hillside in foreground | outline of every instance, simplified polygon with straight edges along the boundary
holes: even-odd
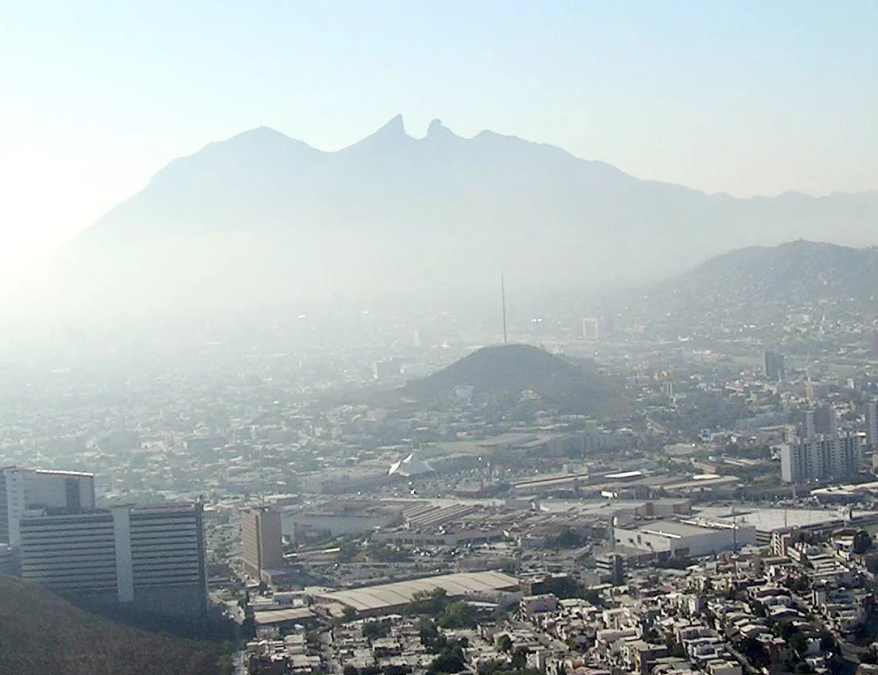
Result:
[[[93,675],[97,673],[111,673],[115,675],[215,675],[225,672],[218,666],[218,650],[211,644],[184,640],[129,628],[88,613],[47,591],[13,578],[0,575],[0,673],[36,675]]]

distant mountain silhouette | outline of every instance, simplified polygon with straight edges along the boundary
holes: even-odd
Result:
[[[409,382],[399,393],[402,398],[423,402],[440,400],[461,387],[472,387],[475,399],[517,397],[524,392],[531,392],[541,400],[542,404],[548,404],[566,412],[593,413],[606,413],[618,408],[621,398],[613,383],[599,371],[593,362],[575,363],[530,345],[515,344],[484,347],[426,378]]]
[[[637,179],[605,163],[580,159],[561,149],[487,131],[463,139],[435,120],[424,138],[409,137],[399,116],[370,136],[343,150],[325,153],[268,128],[254,129],[172,162],[156,174],[145,189],[113,209],[65,247],[56,274],[70,308],[113,307],[142,312],[154,307],[221,305],[390,293],[493,288],[502,265],[520,285],[556,287],[683,270],[708,256],[743,245],[770,244],[801,237],[859,243],[878,243],[878,194],[814,197],[792,193],[773,198],[737,199],[727,195],[708,195],[685,187]]]
[[[826,243],[819,243],[799,240],[772,247],[750,247],[737,250],[712,258],[680,276],[669,280],[658,286],[660,290],[706,298],[722,296],[729,301],[765,302],[771,300],[786,300],[796,297],[806,297],[814,300],[869,299],[878,294],[878,248],[853,248]]]

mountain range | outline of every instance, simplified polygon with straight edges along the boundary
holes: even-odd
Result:
[[[202,307],[445,291],[452,293],[495,287],[502,267],[518,284],[548,288],[675,273],[728,249],[804,238],[871,245],[878,216],[878,194],[835,194],[824,198],[791,193],[769,198],[738,199],[725,194],[710,195],[681,186],[637,179],[605,163],[580,159],[559,148],[484,131],[469,139],[458,136],[436,120],[422,139],[409,136],[399,115],[368,137],[345,149],[327,153],[264,127],[207,146],[191,156],[174,160],[154,176],[145,189],[117,206],[65,246],[53,271],[67,307],[80,311],[103,307],[142,312],[152,307]]]

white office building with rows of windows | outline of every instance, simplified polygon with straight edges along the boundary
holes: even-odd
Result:
[[[86,602],[98,604],[119,603],[144,612],[172,615],[190,615],[203,613],[207,606],[207,581],[202,506],[197,504],[165,505],[138,508],[125,506],[75,513],[29,512],[20,519],[20,571],[23,578]]]

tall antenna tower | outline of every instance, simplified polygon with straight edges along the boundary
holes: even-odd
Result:
[[[737,553],[737,529],[738,531],[737,523],[736,510],[733,504],[731,512],[732,517],[733,539],[733,552]]]
[[[506,299],[505,296],[505,278],[502,268],[501,270],[501,293],[502,307],[503,329],[503,341],[504,345],[508,345],[507,324]]]

